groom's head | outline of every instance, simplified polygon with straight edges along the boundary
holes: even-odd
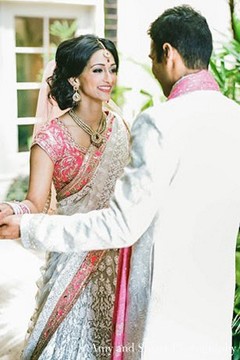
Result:
[[[163,88],[165,94],[167,97],[172,86],[179,78],[189,73],[209,68],[208,67],[212,51],[212,36],[206,20],[201,14],[189,6],[183,5],[168,9],[152,23],[148,32],[151,38],[151,50],[149,55],[152,60],[153,66],[152,70],[154,74],[159,81]]]

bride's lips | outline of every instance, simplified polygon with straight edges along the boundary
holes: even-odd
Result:
[[[98,88],[100,91],[108,93],[111,92],[112,88],[112,86],[108,86],[104,85],[105,86],[99,86]]]

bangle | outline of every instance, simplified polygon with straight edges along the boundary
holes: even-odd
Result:
[[[16,201],[10,202],[6,202],[8,201],[4,202],[2,202],[8,205],[12,208],[14,214],[19,215],[26,214],[30,214],[30,209],[25,203]]]

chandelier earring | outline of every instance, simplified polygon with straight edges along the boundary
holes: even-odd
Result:
[[[74,93],[72,97],[73,101],[76,102],[76,103],[81,101],[81,97],[78,91],[79,89],[80,88],[76,85],[73,86]]]

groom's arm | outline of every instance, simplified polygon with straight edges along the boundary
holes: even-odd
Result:
[[[140,236],[144,233],[151,223],[159,207],[159,202],[164,188],[168,182],[166,174],[161,174],[162,166],[161,162],[164,162],[161,134],[146,114],[140,116],[135,123],[132,132],[132,160],[130,165],[126,168],[124,176],[117,182],[114,195],[110,203],[110,207],[106,209],[93,211],[85,214],[76,214],[71,216],[55,215],[24,215],[21,222],[21,235],[23,244],[27,248],[41,248],[50,251],[56,251],[60,252],[73,251],[73,252],[97,249],[118,248],[130,246],[135,243]]]

